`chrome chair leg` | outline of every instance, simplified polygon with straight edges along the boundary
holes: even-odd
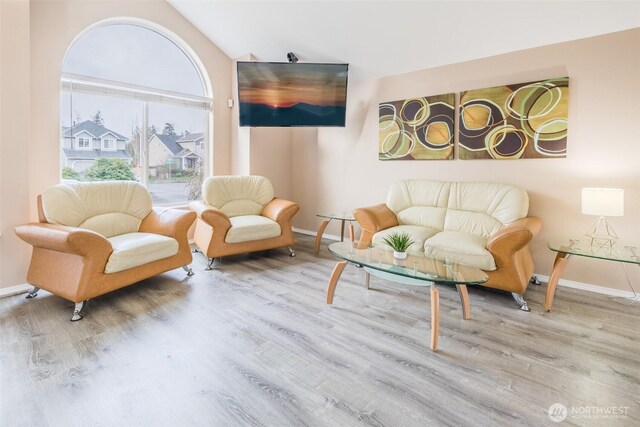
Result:
[[[33,286],[33,287],[28,293],[26,297],[26,299],[36,298],[38,292],[40,289],[39,287],[35,286]]]
[[[197,253],[201,252],[197,247],[193,249],[192,248],[192,253]]]
[[[189,265],[184,265],[186,266],[182,266],[182,269],[186,272],[188,277],[193,276],[195,274],[192,269]]]
[[[515,301],[520,305],[520,309],[524,311],[529,312],[530,310],[527,303],[522,294],[512,292],[512,295]]]
[[[73,322],[81,320],[83,317],[80,313],[83,307],[84,303],[84,301],[81,302],[77,302],[76,301],[75,306],[71,320]]]
[[[288,249],[290,253],[290,257],[295,257],[296,255],[292,247],[290,246],[289,245]]]
[[[210,258],[206,268],[204,269],[207,271],[213,270],[213,266],[215,261],[215,258],[211,257],[213,258]]]

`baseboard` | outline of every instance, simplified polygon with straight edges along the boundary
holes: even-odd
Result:
[[[557,284],[560,286],[607,295],[616,297],[633,298],[634,294],[633,292],[610,288],[591,284],[568,280],[566,279],[560,279]],[[543,282],[548,283],[550,277],[545,275],[539,274],[534,274],[537,278]]]
[[[298,233],[315,237],[317,234],[317,232],[304,229],[296,228],[297,227],[292,227],[293,231]],[[330,234],[324,233],[322,237],[327,239],[336,241],[340,241],[340,237],[336,235],[332,235]]]
[[[634,298],[634,293],[630,291],[625,291],[596,285],[563,279],[560,279],[558,283],[559,286],[567,287],[575,289],[617,297]],[[316,236],[316,232],[304,229],[296,228],[294,226],[293,231],[305,235]],[[340,241],[339,236],[324,234],[323,238],[336,241]],[[549,276],[538,274],[533,274],[539,279],[544,282],[548,282]]]
[[[31,288],[31,285],[27,284],[20,284],[22,285],[17,285],[5,288],[0,288],[0,298],[8,297],[28,292]]]
[[[591,284],[564,279],[560,279],[557,285],[565,287],[612,296],[617,297],[634,298],[634,292],[610,288]],[[0,289],[0,298],[8,297],[28,292],[31,288],[31,285],[27,284],[22,284]],[[317,233],[303,229],[293,228],[293,231],[298,233],[313,236]],[[535,274],[536,277],[543,282],[548,282],[549,276],[539,274]],[[325,234],[323,237],[332,240],[338,241],[340,240],[339,236]]]

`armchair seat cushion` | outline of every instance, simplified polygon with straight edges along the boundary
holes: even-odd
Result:
[[[138,232],[133,232],[112,237],[108,239],[114,249],[109,258],[105,267],[105,273],[110,274],[140,266],[155,261],[176,255],[179,249],[179,245],[177,240],[173,238],[158,234]]]
[[[372,242],[375,245],[383,245],[384,243],[383,239],[392,233],[408,233],[416,243],[410,247],[410,251],[420,250],[423,248],[425,241],[435,235],[439,230],[424,226],[414,225],[398,225],[385,229],[373,235]]]
[[[266,217],[258,215],[242,215],[229,218],[231,226],[225,238],[225,243],[236,243],[259,240],[281,236],[281,228],[278,223]]]
[[[444,231],[436,234],[432,237],[427,239],[424,244],[425,255],[436,259],[445,260],[481,269],[485,271],[491,271],[496,270],[496,266],[495,261],[492,255],[486,248],[488,239],[482,236],[464,232],[450,231]]]

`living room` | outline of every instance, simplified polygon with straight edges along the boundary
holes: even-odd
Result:
[[[640,177],[636,98],[640,95],[640,8],[636,2],[572,1],[547,2],[391,2],[71,1],[1,1],[0,216],[0,425],[358,425],[519,425],[523,424],[634,425],[640,422],[637,293],[640,281]],[[154,194],[153,177],[168,177],[181,184],[174,165],[202,156],[206,176],[265,176],[276,195],[300,206],[292,221],[296,257],[289,257],[288,247],[213,257],[191,237],[193,277],[178,268],[91,299],[82,309],[83,320],[68,322],[75,302],[43,289],[35,299],[25,299],[33,250],[13,230],[39,220],[38,195],[63,181],[64,158],[61,152],[65,124],[74,125],[75,114],[65,97],[81,83],[65,65],[84,37],[110,25],[129,25],[152,31],[177,45],[203,77],[203,95],[184,97],[182,103],[211,101],[201,128],[181,127],[166,146],[175,148],[174,159],[144,166],[138,180]],[[533,274],[542,284],[524,284],[528,313],[505,289],[468,285],[469,319],[463,319],[458,292],[449,285],[439,284],[439,337],[434,348],[433,295],[427,287],[402,286],[369,273],[366,259],[345,264],[327,305],[327,288],[341,256],[327,249],[344,234],[337,216],[329,222],[317,254],[314,245],[322,214],[350,215],[355,210],[384,203],[393,185],[403,180],[506,184],[525,190],[528,198],[526,217],[539,218],[542,227],[528,241]],[[380,160],[380,104],[452,93],[454,110],[461,107],[461,92],[569,77],[566,154],[553,158],[461,159],[458,113],[448,160]],[[239,62],[288,62],[289,51],[305,63],[349,63],[345,127],[262,127],[240,126],[237,67]],[[585,239],[600,215],[604,215],[629,256],[601,252],[589,257],[555,245],[555,239]],[[584,188],[623,189],[623,208],[613,214],[586,214]],[[140,138],[162,151],[166,120],[144,124],[158,128]],[[107,139],[129,138],[127,125],[110,128],[111,116],[104,116]],[[364,222],[352,220],[356,235],[344,237],[356,253]],[[201,143],[202,148],[180,158],[182,148]],[[556,270],[552,309],[547,290]],[[153,204],[188,209],[188,203],[158,203]],[[84,121],[101,107],[84,111]],[[93,67],[104,67],[97,55]]]

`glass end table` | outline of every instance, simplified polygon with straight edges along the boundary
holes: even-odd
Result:
[[[545,299],[545,310],[551,311],[558,281],[572,256],[577,256],[600,259],[610,261],[635,264],[640,266],[640,245],[632,245],[616,242],[612,245],[607,244],[603,245],[598,244],[591,239],[585,237],[581,239],[555,238],[548,241],[547,245],[550,250],[557,253],[547,287]]]
[[[340,242],[344,241],[345,225],[346,222],[349,222],[349,226],[350,240],[353,241],[355,240],[355,235],[353,223],[356,219],[352,214],[345,212],[340,213],[318,214],[316,216],[324,219],[317,230],[315,244],[315,253],[319,252],[322,237],[326,228],[331,220],[337,220],[341,221],[341,229]]]
[[[469,319],[470,308],[467,285],[479,285],[485,283],[488,279],[486,273],[479,269],[451,262],[433,259],[417,253],[410,253],[405,261],[393,258],[393,252],[389,247],[377,246],[361,249],[356,248],[354,242],[338,242],[329,245],[329,251],[334,255],[342,260],[336,264],[329,281],[326,300],[327,304],[332,304],[335,290],[340,277],[347,263],[351,263],[363,268],[365,272],[365,287],[369,289],[370,274],[403,285],[424,286],[430,286],[431,296],[431,349],[436,352],[437,346],[439,323],[439,295],[437,285],[443,285],[456,286],[462,303],[463,319]]]

